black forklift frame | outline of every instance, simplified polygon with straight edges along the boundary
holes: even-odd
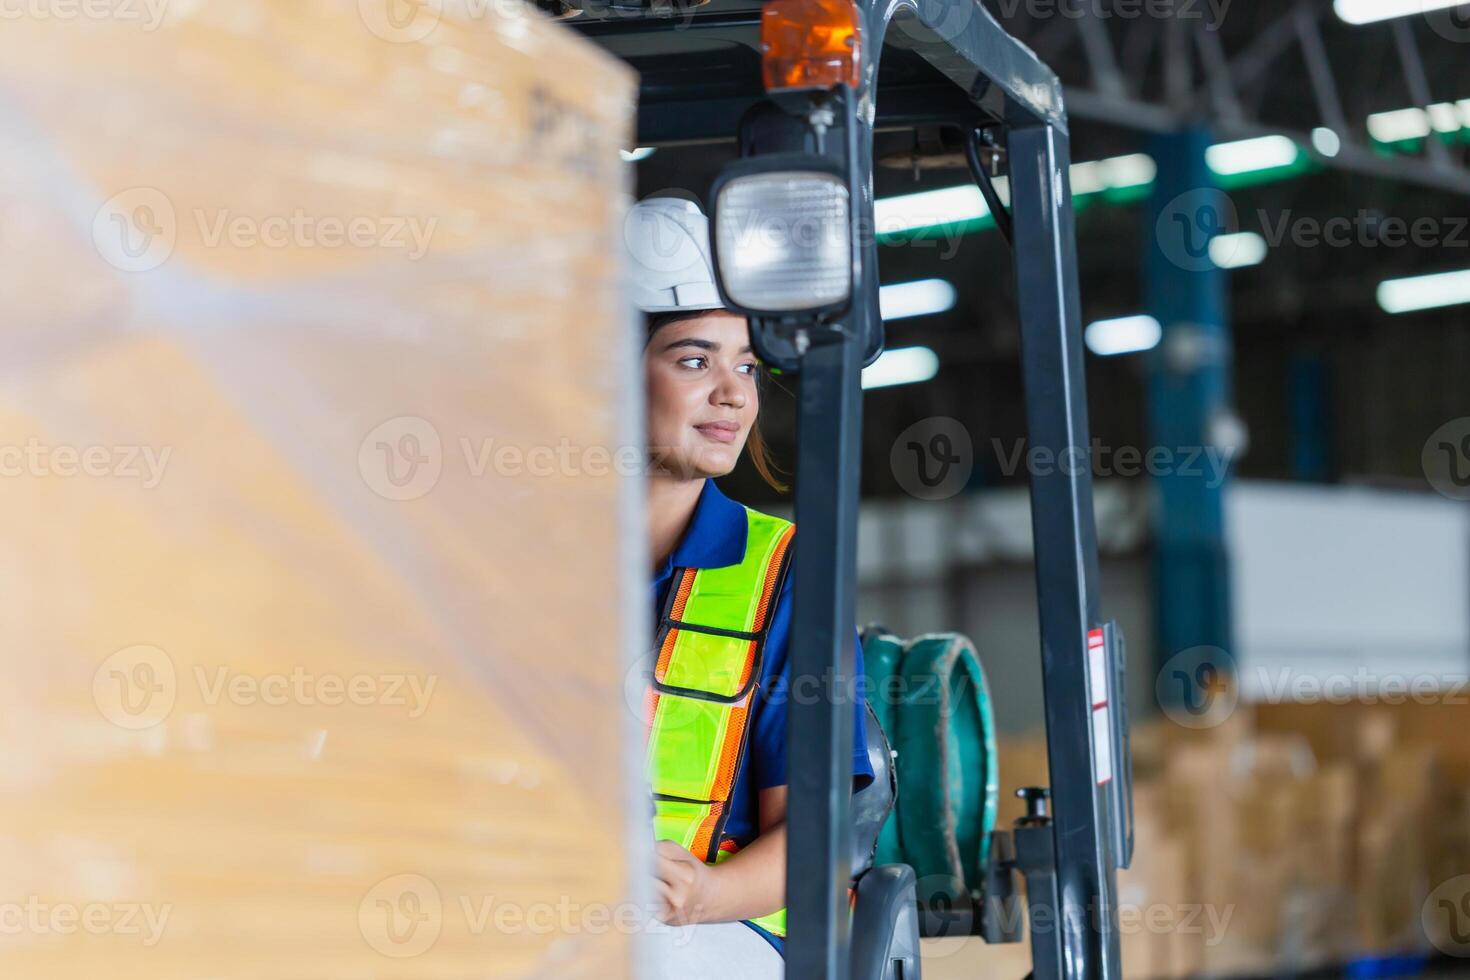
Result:
[[[1009,170],[1013,247],[1029,446],[1074,463],[1030,474],[1030,489],[1052,806],[1050,822],[1033,820],[1027,842],[1037,874],[1027,897],[1034,975],[1039,980],[1121,980],[1116,903],[1116,868],[1128,858],[1119,852],[1116,806],[1094,765],[1093,695],[1089,689],[1089,636],[1101,623],[1067,123],[1059,78],[1029,50],[1003,30],[976,0],[857,0],[862,27],[862,81],[847,97],[855,101],[858,220],[872,229],[873,132],[938,123],[988,127],[1003,140]],[[877,268],[861,254],[852,304],[839,329],[814,333],[801,346],[795,486],[796,543],[791,671],[792,691],[821,690],[829,696],[792,699],[788,724],[789,770],[786,967],[788,976],[847,980],[848,975],[852,718],[862,364],[870,353],[863,325],[877,322]],[[759,82],[761,0],[713,0],[701,6],[628,4],[593,7],[590,1],[569,25],[634,66],[642,75],[637,144],[647,146],[732,140],[748,108],[767,97]],[[880,90],[880,62],[894,66],[897,83]]]

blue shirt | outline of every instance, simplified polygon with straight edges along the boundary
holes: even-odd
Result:
[[[792,592],[793,575],[788,572],[777,600],[764,646],[759,685],[753,699],[749,721],[747,750],[732,790],[724,834],[743,848],[759,835],[758,791],[787,784],[787,693],[790,689],[789,646],[793,605]],[[654,576],[652,584],[655,624],[662,612],[674,568],[713,568],[737,564],[744,556],[747,532],[746,508],[727,497],[707,478],[689,525],[675,550]],[[873,772],[867,757],[863,702],[859,698],[854,707],[854,791],[872,781]],[[747,922],[779,951],[784,953],[782,940]],[[855,676],[861,678],[863,666],[861,644],[855,641]]]

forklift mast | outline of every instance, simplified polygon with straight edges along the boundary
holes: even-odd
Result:
[[[568,25],[634,67],[641,77],[637,143],[649,146],[735,141],[742,158],[801,151],[846,168],[856,234],[852,299],[841,315],[801,324],[751,318],[753,342],[764,359],[798,376],[795,601],[791,655],[792,690],[822,690],[831,696],[792,702],[789,723],[787,975],[845,980],[849,975],[850,792],[862,367],[881,351],[872,171],[874,132],[940,126],[985,133],[1007,160],[1011,201],[1008,220],[1015,275],[1029,446],[1075,463],[1031,474],[1030,489],[1050,774],[1050,814],[1038,790],[1002,864],[1025,875],[1034,972],[1038,980],[1121,980],[1115,872],[1129,860],[1127,766],[1117,630],[1101,620],[1067,124],[1060,81],[1032,52],[1004,31],[977,0],[775,0],[783,5],[853,3],[860,30],[859,74],[824,94],[822,121],[773,103],[762,76],[762,0],[712,0],[700,6],[668,5],[668,0],[620,0],[584,8]],[[998,202],[982,171],[975,174],[994,209]]]

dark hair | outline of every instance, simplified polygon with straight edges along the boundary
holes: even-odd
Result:
[[[752,464],[764,482],[778,493],[789,493],[790,487],[779,479],[780,471],[773,462],[769,449],[762,435],[758,418],[752,426],[746,442],[746,448]],[[654,313],[645,313],[645,348],[655,332],[662,327],[670,324],[704,316],[714,310],[697,310]],[[758,394],[765,394],[767,374],[763,369],[756,374]]]

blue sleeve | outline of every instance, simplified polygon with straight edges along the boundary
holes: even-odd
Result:
[[[788,576],[778,599],[765,645],[762,667],[762,689],[755,702],[749,748],[756,788],[760,790],[788,784],[786,738],[790,683],[789,643],[792,609],[791,577]],[[853,773],[855,791],[873,781],[873,771],[867,756],[864,702],[860,696],[854,705]],[[855,663],[857,682],[854,689],[861,694],[868,686],[861,681],[863,666],[861,643],[857,642],[855,629]]]

